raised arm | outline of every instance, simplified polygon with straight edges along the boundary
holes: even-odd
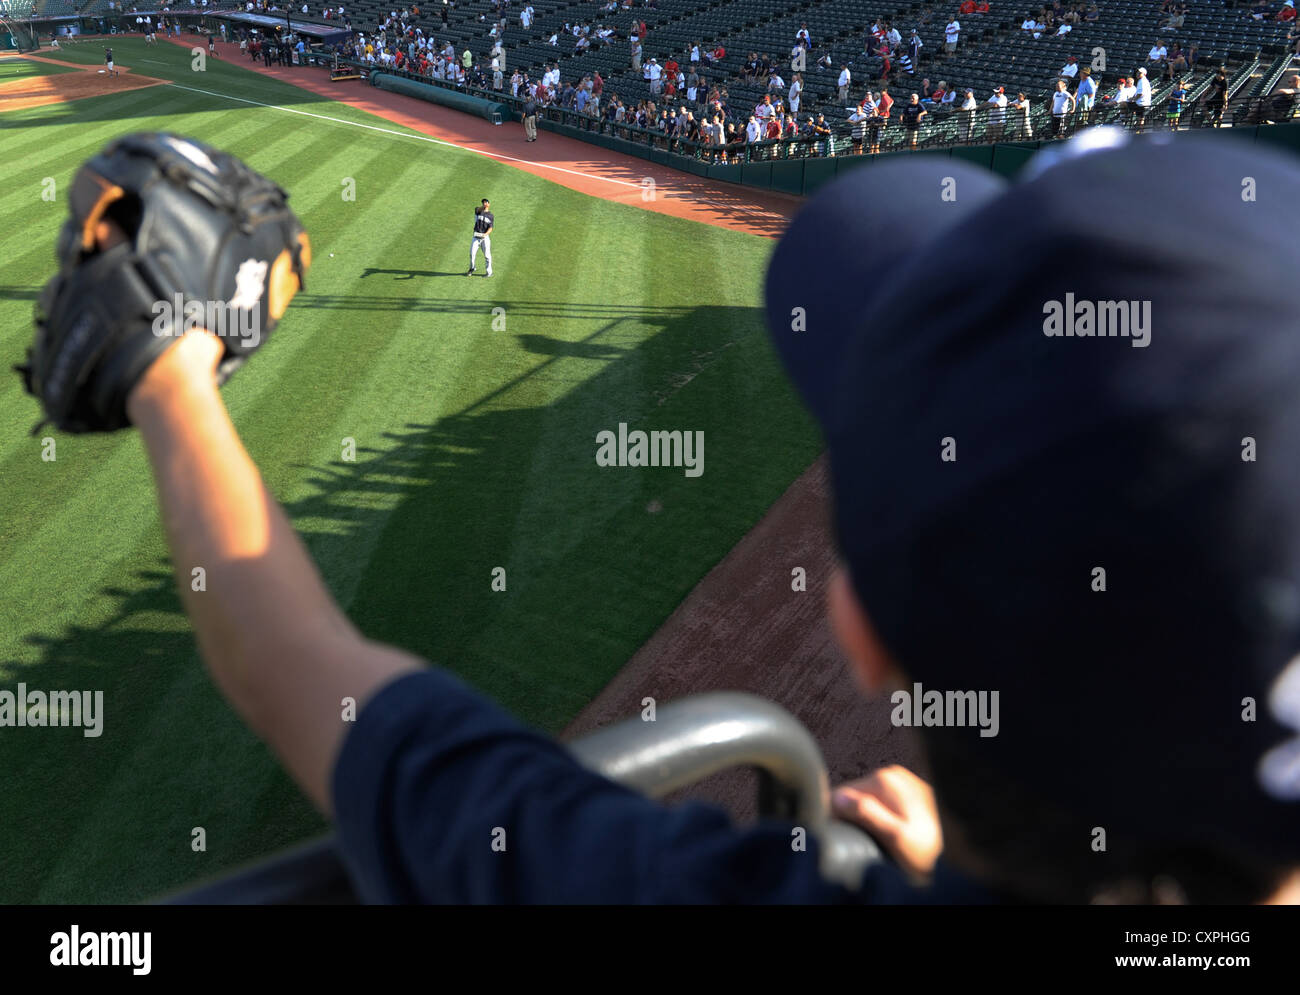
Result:
[[[399,650],[366,641],[339,609],[303,545],[239,439],[216,387],[215,369],[224,346],[208,333],[189,333],[156,360],[128,398],[128,414],[141,433],[153,471],[179,589],[205,663],[219,689],[250,727],[271,747],[300,786],[323,812],[330,815],[329,776],[348,724],[342,721],[342,700],[348,696],[360,704],[397,675],[419,668],[421,661]],[[194,591],[190,580],[196,567],[206,572],[204,590]]]

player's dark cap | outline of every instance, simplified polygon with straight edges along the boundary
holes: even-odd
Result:
[[[1284,860],[1300,856],[1300,596],[1300,319],[1294,303],[1300,162],[1256,146],[1204,136],[1128,141],[1099,128],[1031,159],[1013,183],[955,159],[916,155],[853,170],[819,192],[796,217],[772,256],[766,287],[767,322],[786,369],[820,423],[829,450],[839,548],[861,601],[885,647],[923,691],[999,691],[999,733],[984,738],[973,728],[929,729],[1078,820],[1084,846],[1094,826],[1167,845],[1243,847]]]

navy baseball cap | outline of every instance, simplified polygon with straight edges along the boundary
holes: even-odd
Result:
[[[1133,140],[1097,128],[1035,156],[1013,183],[959,160],[917,154],[855,170],[824,188],[800,211],[774,251],[766,281],[767,323],[786,369],[819,422],[829,451],[839,553],[877,634],[910,679],[936,692],[998,691],[998,734],[946,728],[928,734],[957,737],[981,762],[1078,821],[1084,841],[1092,826],[1167,845],[1232,847],[1283,860],[1300,858],[1300,583],[1300,318],[1294,298],[1300,161],[1254,146],[1204,136]]]

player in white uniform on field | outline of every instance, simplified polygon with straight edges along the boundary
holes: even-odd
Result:
[[[474,232],[471,247],[471,264],[466,276],[474,273],[478,251],[481,245],[486,261],[486,277],[492,276],[492,260],[490,240],[490,235],[494,226],[494,217],[490,210],[490,201],[484,198],[480,207],[475,209],[475,221]]]

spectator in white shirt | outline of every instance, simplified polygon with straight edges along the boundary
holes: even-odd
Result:
[[[1078,72],[1077,58],[1071,55],[1063,68],[1059,71],[1059,76],[1072,79],[1076,77]]]
[[[1152,103],[1152,88],[1145,68],[1139,68],[1135,90],[1134,109],[1135,126],[1138,133],[1142,131],[1146,114]]]
[[[1068,85],[1064,79],[1058,79],[1056,92],[1052,94],[1052,103],[1051,107],[1052,119],[1052,138],[1060,138],[1064,136],[1067,116],[1074,111],[1076,104],[1075,97],[1068,91]]]
[[[964,119],[965,140],[969,142],[973,139],[975,117],[978,106],[976,99],[972,90],[968,89],[965,93],[960,109],[963,113]]]
[[[1162,40],[1158,40],[1149,53],[1148,61],[1152,63],[1161,63],[1167,58],[1167,49]]]
[[[840,101],[844,102],[848,100],[849,89],[851,82],[851,74],[847,65],[843,65],[838,80],[838,96]]]
[[[1004,131],[1008,101],[1003,87],[998,87],[986,102],[986,107],[988,114],[985,136],[989,141],[997,141],[1001,139]]]
[[[951,54],[955,52],[959,38],[961,27],[958,20],[955,18],[948,23],[945,29],[945,52]]]

